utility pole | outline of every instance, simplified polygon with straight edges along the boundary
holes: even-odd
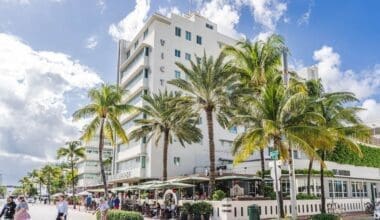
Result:
[[[295,182],[294,159],[293,150],[290,141],[288,141],[289,150],[289,155],[291,159],[288,164],[289,176],[290,189],[291,205],[291,210],[292,218],[293,220],[297,219],[297,206],[296,195]],[[288,53],[288,49],[284,47],[282,52],[283,76],[283,80],[286,87],[288,86],[289,77],[288,70],[288,62],[287,57]]]

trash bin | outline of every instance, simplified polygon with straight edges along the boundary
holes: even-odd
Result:
[[[260,216],[261,212],[260,211],[260,207],[258,205],[252,204],[254,205],[248,206],[248,212],[249,220],[260,220]]]

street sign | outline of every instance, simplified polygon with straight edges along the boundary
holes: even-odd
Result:
[[[278,160],[278,156],[279,154],[278,150],[273,150],[275,151],[271,151],[270,154],[271,159],[276,160]]]

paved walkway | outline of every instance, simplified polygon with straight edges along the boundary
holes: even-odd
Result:
[[[29,208],[30,210],[29,212],[32,218],[32,220],[52,220],[56,219],[57,214],[56,207],[52,205],[34,204],[29,204]],[[95,215],[90,214],[83,211],[74,210],[70,207],[68,215],[68,220],[96,220]]]

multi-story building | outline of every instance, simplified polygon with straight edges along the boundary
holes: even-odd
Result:
[[[119,44],[118,74],[117,78],[118,84],[129,92],[128,96],[124,97],[124,102],[136,106],[143,106],[143,101],[140,95],[148,93],[156,93],[167,89],[171,91],[177,89],[166,82],[176,78],[186,79],[184,73],[176,66],[175,62],[188,64],[190,60],[195,60],[195,54],[202,56],[204,52],[209,56],[217,56],[225,44],[234,45],[236,41],[218,32],[217,25],[195,13],[181,16],[174,14],[170,18],[157,14],[151,16],[132,41],[128,42],[121,40]],[[162,145],[156,146],[144,139],[137,141],[131,141],[126,145],[118,145],[115,154],[112,182],[130,182],[153,178],[160,178],[162,174]],[[189,145],[183,147],[176,141],[169,146],[168,165],[168,175],[171,176],[203,172],[209,165],[208,157],[207,131],[205,116],[201,114],[200,127],[203,131],[204,137],[201,143]],[[215,130],[216,158],[231,158],[230,149],[231,143],[237,132],[236,128],[229,130],[224,130],[215,122]],[[121,120],[127,134],[134,126],[134,120],[145,116],[141,114],[125,115]]]
[[[86,157],[79,159],[77,165],[78,175],[78,179],[77,188],[81,190],[88,188],[92,188],[97,186],[102,185],[101,177],[100,173],[99,154],[98,141],[95,137],[94,140],[89,142],[84,146],[86,150]],[[104,147],[103,154],[103,161],[112,160],[113,149],[111,145],[106,142]],[[107,177],[111,175],[111,164],[105,164],[105,170]]]
[[[207,55],[217,56],[224,45],[233,45],[237,42],[219,32],[216,24],[195,13],[181,16],[173,14],[171,18],[156,14],[152,15],[143,27],[130,42],[122,40],[119,43],[117,84],[129,91],[123,102],[136,106],[144,105],[141,95],[166,90],[175,90],[176,88],[166,83],[171,79],[180,78],[187,79],[174,62],[181,62],[185,64],[195,59],[194,54],[202,56],[205,51]],[[131,140],[127,145],[119,144],[115,150],[111,181],[113,184],[128,183],[142,181],[146,179],[161,178],[162,174],[162,145],[156,146],[145,138],[137,141]],[[377,194],[376,186],[380,187],[380,169],[372,167],[363,167],[346,164],[340,164],[333,162],[326,162],[327,169],[335,174],[326,178],[326,196],[331,197],[369,197],[372,193]],[[201,114],[200,127],[204,135],[203,142],[189,145],[184,148],[176,141],[169,146],[168,165],[168,176],[176,176],[203,172],[209,167],[208,149],[205,116]],[[235,128],[228,130],[223,130],[215,120],[216,164],[230,173],[255,174],[260,170],[260,157],[257,152],[245,162],[237,166],[232,166],[232,156],[231,151],[232,141],[241,128]],[[295,170],[307,169],[309,160],[300,150],[294,150]],[[121,119],[124,128],[128,134],[134,127],[134,119],[146,117],[142,114],[137,113],[133,115],[125,115]],[[306,192],[306,174],[297,174],[296,186],[299,192]],[[320,194],[320,176],[316,175],[311,178],[312,193]],[[318,71],[317,67],[305,68],[305,79],[318,79]],[[289,182],[285,175],[281,180],[284,192],[289,191]],[[270,153],[269,148],[265,150],[265,167],[269,170]],[[320,165],[316,160],[313,165],[313,170],[318,170]]]

